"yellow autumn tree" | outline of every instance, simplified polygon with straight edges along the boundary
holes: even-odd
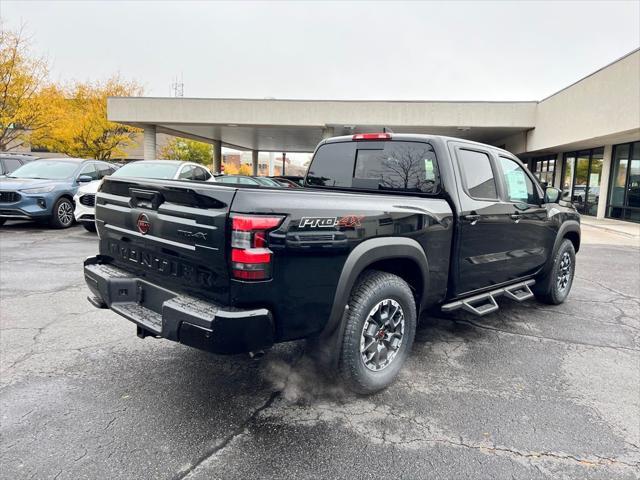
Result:
[[[212,145],[206,143],[184,138],[180,138],[176,137],[167,142],[159,151],[159,158],[175,160],[188,161],[199,163],[208,166],[212,163],[213,149]]]
[[[41,131],[52,124],[55,119],[53,115],[55,111],[53,99],[58,95],[57,89],[48,84],[48,66],[46,60],[32,55],[29,39],[22,28],[15,30],[8,29],[0,21],[0,151],[12,150],[20,147],[29,142],[30,135]]]
[[[136,136],[141,130],[133,127],[109,121],[107,117],[107,98],[111,96],[138,96],[142,94],[142,88],[135,82],[122,80],[118,75],[105,81],[99,82],[77,82],[62,88],[58,100],[54,102],[56,113],[54,122],[32,134],[31,143],[37,147],[66,154],[70,156],[106,160],[123,156],[125,148],[135,142]]]

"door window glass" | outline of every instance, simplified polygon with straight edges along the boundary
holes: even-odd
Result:
[[[115,169],[110,165],[106,163],[100,163],[96,165],[96,166],[98,173],[98,178],[100,179],[113,173]]]
[[[4,159],[5,169],[5,174],[9,174],[21,166],[22,164],[19,160],[15,159]]]
[[[97,180],[101,177],[98,176],[98,171],[97,171],[94,163],[89,163],[84,166],[78,175],[78,177],[83,176],[88,176],[92,178],[92,180]]]
[[[200,181],[206,181],[208,177],[208,174],[203,168],[199,167],[194,167],[194,179]]]
[[[538,204],[538,200],[533,182],[522,168],[514,160],[504,157],[500,157],[500,164],[504,177],[509,201],[514,202],[532,204]]]
[[[193,173],[194,167],[192,166],[188,165],[184,167],[183,167],[180,173],[178,178],[181,179],[186,179],[188,180],[193,179]]]
[[[497,192],[495,180],[491,165],[490,159],[487,153],[464,149],[458,149],[458,156],[459,164],[466,189],[469,195],[474,198],[489,199],[497,199]]]

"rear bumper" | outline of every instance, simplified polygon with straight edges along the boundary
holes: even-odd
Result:
[[[274,336],[272,314],[266,309],[241,310],[222,306],[170,291],[111,265],[103,263],[103,258],[99,255],[85,260],[84,267],[85,280],[93,295],[88,301],[100,308],[109,308],[137,325],[139,336],[157,336],[215,353],[224,354],[240,353],[262,349],[272,345]]]

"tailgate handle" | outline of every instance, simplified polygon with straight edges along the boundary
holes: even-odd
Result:
[[[129,189],[129,194],[131,198],[130,205],[133,208],[138,207],[142,207],[157,210],[160,205],[164,202],[164,198],[162,194],[156,191],[152,191],[132,188]]]

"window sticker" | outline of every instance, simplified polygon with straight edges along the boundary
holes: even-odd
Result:
[[[521,200],[526,202],[528,198],[527,185],[525,179],[525,175],[523,171],[518,169],[519,170],[513,170],[505,173],[509,195],[510,199],[515,200]]]
[[[435,181],[435,176],[433,160],[428,158],[424,158],[425,174],[425,180],[430,181]]]

